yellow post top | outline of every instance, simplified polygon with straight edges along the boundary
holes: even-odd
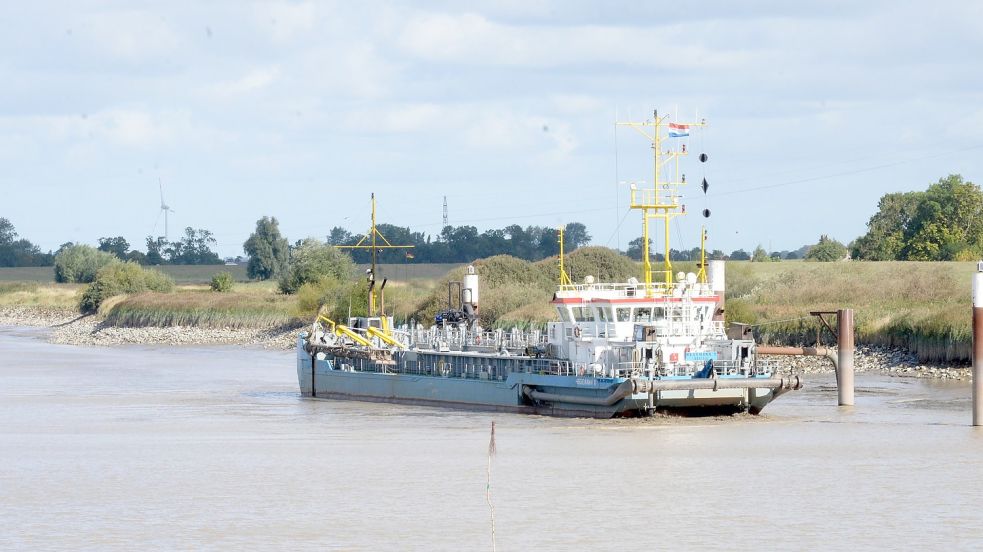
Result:
[[[641,122],[617,122],[616,125],[632,128],[649,141],[653,151],[653,172],[652,187],[648,189],[640,189],[633,183],[631,189],[630,208],[643,211],[643,261],[647,293],[648,297],[655,295],[649,248],[649,219],[663,219],[664,245],[663,280],[662,293],[669,293],[673,282],[672,267],[670,257],[670,222],[672,218],[685,214],[684,206],[680,202],[679,188],[686,184],[685,175],[679,174],[679,159],[688,155],[685,144],[663,151],[662,141],[673,138],[689,136],[689,128],[698,128],[708,126],[704,118],[696,122],[670,121],[670,117],[666,115],[661,116],[655,111],[652,119]],[[660,174],[670,165],[673,177],[660,178]]]

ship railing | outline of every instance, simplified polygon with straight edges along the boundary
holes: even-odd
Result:
[[[574,296],[581,296],[588,295],[607,298],[639,298],[646,297],[659,298],[682,297],[708,297],[716,294],[703,284],[690,284],[683,282],[668,284],[664,282],[653,282],[649,285],[639,281],[639,283],[599,283],[563,284],[558,286],[558,297],[563,297],[568,293]]]
[[[532,346],[538,346],[548,343],[548,333],[538,330],[525,332],[518,330],[491,330],[476,332],[453,328],[437,329],[433,328],[427,329],[417,328],[407,331],[407,335],[409,344],[432,349],[438,349],[445,347],[451,350],[461,350],[466,347],[472,348],[507,349],[522,349]]]
[[[742,375],[750,377],[753,376],[769,376],[777,372],[780,368],[780,362],[773,360],[759,360],[752,364],[746,363],[736,360],[715,360],[712,365],[718,375]]]
[[[630,361],[617,363],[612,371],[611,376],[626,378],[640,375],[673,376],[693,376],[704,369],[703,363],[676,365],[672,367],[661,367],[650,361],[644,360],[642,361]],[[779,361],[770,360],[766,361],[759,361],[753,364],[736,360],[714,360],[712,365],[717,376],[739,376],[743,377],[770,376],[778,372],[780,367]]]

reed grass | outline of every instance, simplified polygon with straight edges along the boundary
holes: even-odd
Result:
[[[30,282],[0,282],[0,306],[21,307],[36,307],[63,310],[75,310],[77,306],[77,294],[85,285],[71,284],[42,284]]]
[[[728,310],[742,312],[744,320],[738,320],[732,311],[732,320],[756,324],[755,332],[762,341],[787,344],[813,344],[816,340],[817,321],[808,315],[810,311],[833,311],[843,308],[854,308],[857,343],[907,348],[924,361],[965,361],[970,358],[971,336],[971,275],[976,269],[975,263],[889,262],[789,263],[743,263],[727,264]],[[822,342],[829,344],[834,341],[829,332],[822,332]]]
[[[107,302],[100,311],[107,325],[139,327],[189,326],[215,328],[266,328],[299,325],[303,323],[292,316],[295,298],[270,292],[240,291],[221,293],[184,288],[174,293],[145,292]]]

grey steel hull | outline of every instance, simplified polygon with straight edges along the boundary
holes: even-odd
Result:
[[[569,417],[606,418],[649,414],[655,408],[679,410],[689,413],[750,410],[756,413],[777,395],[770,389],[740,389],[665,391],[651,396],[647,393],[616,393],[632,386],[623,378],[607,378],[520,372],[511,372],[489,378],[470,373],[449,372],[440,376],[429,373],[403,373],[401,365],[390,371],[373,364],[369,370],[352,369],[345,359],[328,356],[318,360],[299,345],[297,352],[297,372],[302,396],[323,399],[336,399],[444,407],[480,411],[494,411]]]

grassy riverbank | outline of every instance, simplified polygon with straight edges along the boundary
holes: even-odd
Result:
[[[759,340],[775,343],[814,343],[817,323],[808,311],[854,308],[859,343],[903,348],[917,353],[923,361],[966,361],[970,355],[970,278],[976,263],[860,262],[822,263],[794,262],[761,263],[733,262],[727,263],[728,319],[753,324]],[[307,298],[279,294],[273,282],[239,283],[231,293],[216,293],[201,285],[179,284],[173,293],[146,293],[109,299],[96,316],[106,325],[136,327],[266,328],[300,326],[310,321],[317,306]],[[482,312],[502,324],[539,325],[551,319],[552,311],[548,304],[553,284],[551,262],[531,263],[516,261],[489,263],[483,272]],[[400,322],[414,315],[424,322],[446,303],[446,280],[446,266],[411,265],[388,268],[387,307]],[[34,309],[69,312],[76,308],[78,292],[85,286],[27,281],[0,281],[0,309]],[[201,278],[222,267],[198,267]],[[573,262],[575,268],[589,271],[594,264]],[[688,263],[679,263],[675,269],[693,270]],[[458,268],[451,279],[461,277]]]
[[[976,263],[897,262],[783,263],[745,263],[728,263],[728,309],[733,320],[757,324],[756,332],[762,340],[783,343],[814,343],[816,322],[807,315],[809,311],[854,308],[859,343],[905,348],[916,353],[924,361],[963,361],[969,359],[971,343],[970,290],[971,275],[976,269]]]

